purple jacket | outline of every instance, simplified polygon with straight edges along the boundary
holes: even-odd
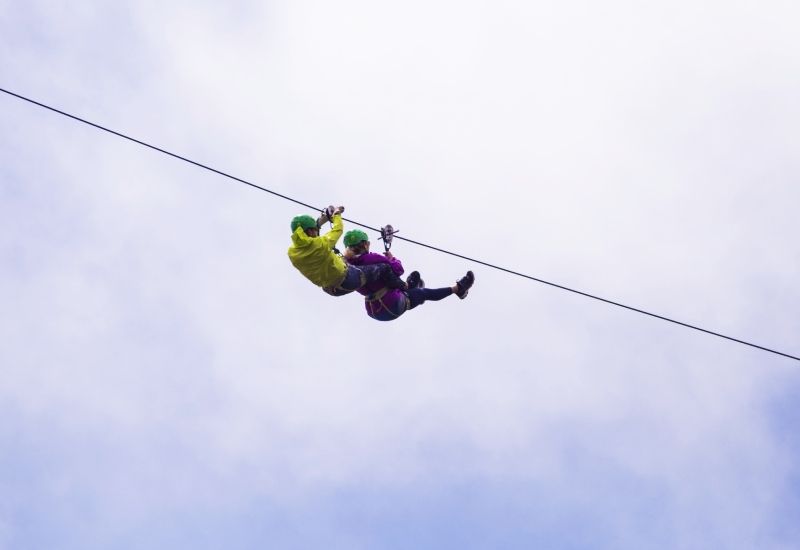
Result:
[[[381,254],[373,253],[366,253],[348,261],[351,265],[356,266],[367,265],[379,263],[389,263],[395,274],[399,276],[403,274],[404,270],[400,261],[396,258],[390,259]],[[394,289],[389,289],[379,302],[365,302],[365,307],[368,313],[378,314],[391,307],[399,300],[402,294],[400,290]],[[384,281],[380,280],[368,284],[358,289],[359,293],[366,296],[379,290],[386,286]]]

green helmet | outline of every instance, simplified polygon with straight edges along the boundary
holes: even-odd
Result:
[[[307,229],[317,227],[317,223],[315,219],[308,215],[300,215],[302,216],[297,216],[292,220],[291,225],[292,232],[294,233],[298,227],[302,227],[304,231]]]
[[[344,245],[348,247],[355,245],[362,241],[368,241],[369,239],[368,235],[364,231],[356,229],[347,232],[344,236]]]

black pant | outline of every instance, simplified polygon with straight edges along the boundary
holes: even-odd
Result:
[[[437,289],[419,288],[409,289],[406,293],[410,302],[410,310],[428,301],[438,301],[451,295],[453,292],[451,287],[446,287]]]
[[[384,281],[389,288],[396,289],[401,288],[406,284],[403,280],[395,274],[389,263],[377,263],[360,266],[347,266],[347,270],[345,278],[339,287],[322,289],[329,294],[336,297],[348,294],[364,285],[380,280]]]
[[[404,287],[405,283],[399,276],[394,273],[389,263],[378,263],[360,266],[355,267],[365,273],[366,279],[366,283],[371,283],[382,279],[390,289],[401,289]]]

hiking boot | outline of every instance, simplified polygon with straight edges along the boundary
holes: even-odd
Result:
[[[468,271],[466,275],[457,281],[457,285],[458,289],[456,295],[461,299],[465,299],[468,293],[469,289],[474,285],[475,277],[472,271]]]
[[[407,277],[406,281],[408,285],[408,289],[419,288],[424,288],[424,281],[422,281],[419,271],[414,271]]]

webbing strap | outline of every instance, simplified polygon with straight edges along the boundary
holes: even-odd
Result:
[[[385,295],[389,289],[388,287],[383,287],[377,291],[366,296],[365,299],[367,302],[371,302],[380,301]]]
[[[383,309],[393,317],[396,318],[398,317],[410,309],[410,300],[405,292],[400,291],[402,295],[398,301],[403,300],[402,309],[396,314],[392,311],[391,307],[383,303],[382,299],[388,291],[388,287],[384,287],[384,288],[366,297],[365,300],[369,307],[371,317],[376,316],[374,303],[379,302]]]

